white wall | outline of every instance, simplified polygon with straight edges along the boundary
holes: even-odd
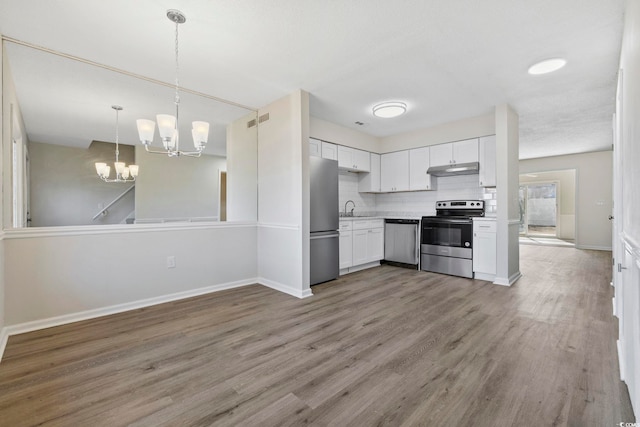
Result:
[[[516,112],[506,103],[495,107],[496,159],[497,235],[497,255],[496,278],[494,283],[504,285],[512,285],[521,275],[519,269],[519,199],[518,195],[519,185],[519,167],[518,163],[519,149],[519,118]]]
[[[575,243],[577,248],[588,249],[611,250],[612,240],[612,227],[608,217],[612,212],[612,182],[613,176],[611,151],[598,152],[520,160],[520,174],[572,169],[576,170],[576,220]]]
[[[333,143],[338,144],[376,153],[380,152],[380,139],[364,132],[361,132],[314,117],[310,117],[309,132],[310,137]]]
[[[227,125],[227,221],[257,221],[258,185],[257,169],[258,165],[258,124],[248,127],[247,123],[253,120],[257,120],[257,114],[253,112]]]
[[[181,229],[147,229],[143,226],[116,231],[107,227],[82,234],[66,233],[53,229],[46,235],[32,234],[32,230],[9,232],[5,241],[6,293],[5,297],[6,325],[15,325],[59,317],[75,319],[83,312],[106,310],[114,306],[130,304],[137,301],[163,297],[173,294],[194,292],[199,289],[253,283],[257,275],[257,261],[255,251],[257,244],[256,226],[252,224],[233,226],[223,224]],[[167,256],[175,256],[176,268],[167,269]]]
[[[640,213],[640,144],[640,64],[640,3],[636,0],[627,0],[625,4],[625,24],[622,44],[616,108],[616,132],[614,142],[616,151],[614,155],[616,184],[615,226],[616,230],[614,248],[615,263],[624,269],[614,269],[613,277],[615,289],[614,310],[619,319],[618,338],[618,347],[621,379],[626,382],[636,417],[640,416]]]
[[[494,113],[481,116],[460,120],[401,134],[380,138],[380,149],[379,153],[384,153],[456,141],[495,134],[495,126]]]
[[[5,280],[4,267],[5,263],[4,248],[4,234],[3,229],[4,221],[3,217],[4,205],[4,196],[0,196],[3,200],[0,200],[0,358],[3,353],[7,338],[5,334]],[[3,143],[0,147],[0,177],[4,177],[4,147],[5,135],[4,110],[4,101],[0,101],[0,143]],[[0,69],[4,71],[5,56],[4,53],[4,44],[0,41]],[[3,85],[0,80],[0,100],[4,100]]]
[[[267,285],[299,297],[311,296],[308,271],[309,219],[308,139],[309,135],[308,102],[308,92],[297,91],[291,95],[281,99],[259,110],[259,118],[269,113],[269,120],[259,123],[258,166],[258,269],[261,282]]]
[[[135,196],[135,202],[136,220],[154,219],[197,218],[213,218],[218,216],[219,197],[218,192],[220,170],[226,170],[226,158],[217,156],[203,155],[199,158],[183,156],[178,158],[171,158],[165,155],[147,153],[142,145],[136,145],[136,159],[140,169],[136,183]]]

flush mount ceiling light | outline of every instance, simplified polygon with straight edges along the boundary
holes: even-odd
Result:
[[[135,181],[138,174],[139,169],[138,165],[131,165],[127,166],[124,162],[119,162],[119,137],[118,133],[119,121],[119,111],[123,110],[123,107],[114,104],[111,108],[116,111],[116,132],[115,145],[116,143],[114,168],[116,173],[115,179],[109,179],[111,169],[112,168],[103,162],[96,162],[95,165],[98,176],[105,182],[114,183],[130,182]]]
[[[406,104],[399,102],[386,102],[377,105],[373,107],[373,113],[376,117],[387,118],[391,118],[399,116],[405,113],[407,108]]]
[[[556,71],[560,69],[566,65],[567,61],[562,58],[555,58],[551,59],[548,59],[537,63],[528,68],[528,73],[532,75],[537,75],[549,73]]]
[[[166,154],[170,157],[186,156],[195,157],[200,157],[207,143],[209,130],[209,123],[202,121],[196,121],[192,122],[192,134],[195,151],[180,151],[179,146],[178,119],[179,105],[180,100],[179,96],[178,61],[178,26],[186,21],[185,15],[180,11],[171,8],[167,12],[167,16],[169,20],[175,23],[175,63],[176,67],[175,88],[175,115],[159,114],[156,116],[159,132],[165,151],[150,150],[150,146],[154,138],[155,128],[155,123],[151,120],[141,119],[137,120],[137,125],[139,137],[147,152],[158,154]]]

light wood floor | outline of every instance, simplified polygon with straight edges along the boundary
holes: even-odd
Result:
[[[11,337],[0,365],[0,426],[40,425],[81,426],[237,425],[258,426],[312,425],[361,426],[611,426],[634,421],[626,388],[619,378],[615,340],[618,333],[611,313],[610,253],[557,247],[521,246],[521,269],[525,276],[510,288],[470,280],[385,266],[353,274],[313,288],[314,297],[300,300],[257,285]]]

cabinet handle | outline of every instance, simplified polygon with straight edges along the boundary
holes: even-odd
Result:
[[[481,187],[483,184],[483,182],[481,180],[480,183]]]

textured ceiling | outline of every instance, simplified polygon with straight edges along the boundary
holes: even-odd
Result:
[[[611,148],[611,122],[622,30],[623,0],[475,0],[459,1],[421,0],[385,1],[380,0],[322,1],[305,0],[233,1],[209,0],[82,0],[59,2],[28,0],[14,1],[0,0],[0,33],[8,36],[168,82],[173,82],[173,25],[165,16],[166,8],[182,9],[188,22],[180,27],[181,84],[189,88],[253,107],[260,107],[299,88],[311,93],[311,115],[377,136],[387,136],[492,112],[496,104],[510,103],[520,116],[520,158],[528,158],[607,149]],[[410,111],[397,119],[381,119],[371,116],[371,106],[384,100],[404,100]],[[542,59],[559,56],[567,58],[567,66],[554,74],[533,77],[526,73],[528,66]]]

